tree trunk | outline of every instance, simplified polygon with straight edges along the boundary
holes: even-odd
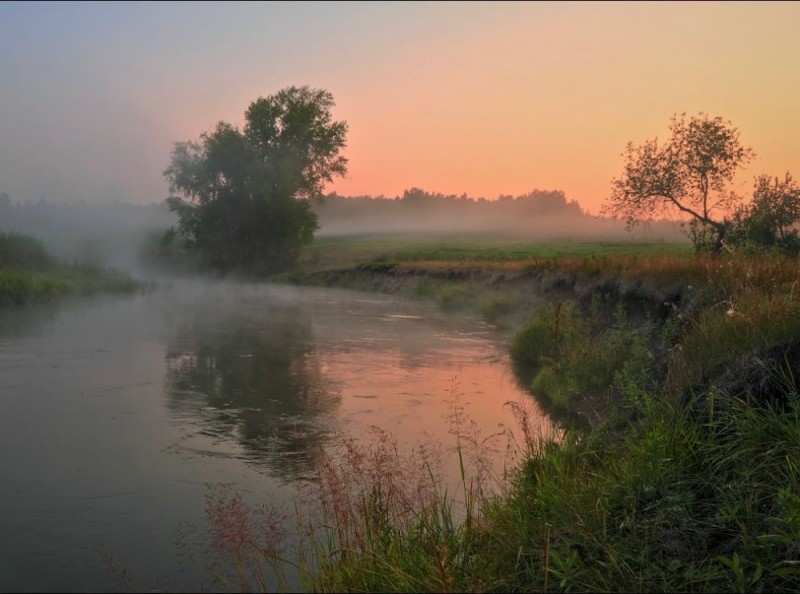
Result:
[[[712,255],[719,255],[725,245],[724,240],[731,223],[723,222],[721,223],[711,223],[717,234],[716,239],[712,248]]]

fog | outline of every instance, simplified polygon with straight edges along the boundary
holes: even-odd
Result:
[[[146,206],[121,203],[102,204],[98,205],[50,203],[41,201],[0,205],[0,231],[15,231],[31,235],[42,241],[51,253],[65,263],[88,264],[125,270],[135,274],[141,274],[145,272],[140,256],[148,240],[158,237],[167,229],[177,223],[177,217],[162,203],[156,203]]]
[[[501,196],[496,200],[430,193],[415,187],[401,195],[393,198],[364,196],[344,197],[333,194],[312,202],[312,208],[317,214],[320,228],[316,234],[321,237],[363,235],[369,234],[382,235],[400,234],[433,236],[479,235],[498,237],[511,237],[538,242],[545,241],[687,241],[678,221],[654,221],[631,230],[626,229],[624,222],[587,214],[577,202],[568,200],[564,193],[558,190],[536,190],[520,196]]]
[[[373,235],[435,236],[448,237],[477,235],[533,241],[687,241],[677,221],[656,221],[628,231],[623,222],[586,214],[577,202],[568,200],[562,191],[534,191],[521,196],[502,196],[496,200],[437,194],[414,188],[395,198],[361,196],[344,197],[333,194],[311,201],[311,207],[318,217],[318,237]],[[8,200],[0,203],[0,231],[17,231],[37,237],[57,258],[66,263],[88,264],[125,270],[137,276],[148,276],[152,274],[142,259],[143,249],[154,245],[167,229],[177,225],[177,218],[162,202],[145,206],[123,203],[93,205],[38,202],[14,203]]]

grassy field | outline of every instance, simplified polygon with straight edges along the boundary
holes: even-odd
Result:
[[[370,236],[317,238],[311,245],[306,247],[300,259],[300,264],[310,271],[349,266],[358,263],[373,261],[400,263],[423,263],[442,262],[452,265],[459,262],[486,266],[515,263],[523,267],[526,263],[563,258],[594,259],[615,255],[631,257],[690,256],[692,249],[690,243],[591,242],[557,243],[538,242],[487,236],[438,237],[393,235],[382,237]]]

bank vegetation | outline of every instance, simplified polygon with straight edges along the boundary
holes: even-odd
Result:
[[[0,232],[0,306],[21,305],[38,302],[50,301],[62,296],[100,292],[131,292],[142,286],[126,273],[97,267],[87,264],[61,262],[47,251],[42,242],[32,236],[14,231]]]

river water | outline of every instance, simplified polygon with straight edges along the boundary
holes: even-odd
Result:
[[[87,298],[46,306],[3,309],[0,320],[0,591],[108,591],[122,588],[104,558],[126,569],[137,589],[180,590],[213,589],[203,560],[177,540],[187,526],[203,526],[205,499],[212,485],[225,484],[254,502],[286,503],[296,498],[296,487],[314,475],[320,452],[341,435],[367,439],[372,426],[381,427],[408,445],[423,441],[453,443],[449,421],[454,396],[484,436],[514,425],[507,401],[529,400],[513,379],[504,345],[474,316],[444,314],[431,305],[393,297],[328,289],[306,289],[270,285],[177,281],[136,296]],[[550,426],[541,413],[535,412],[542,428]]]

